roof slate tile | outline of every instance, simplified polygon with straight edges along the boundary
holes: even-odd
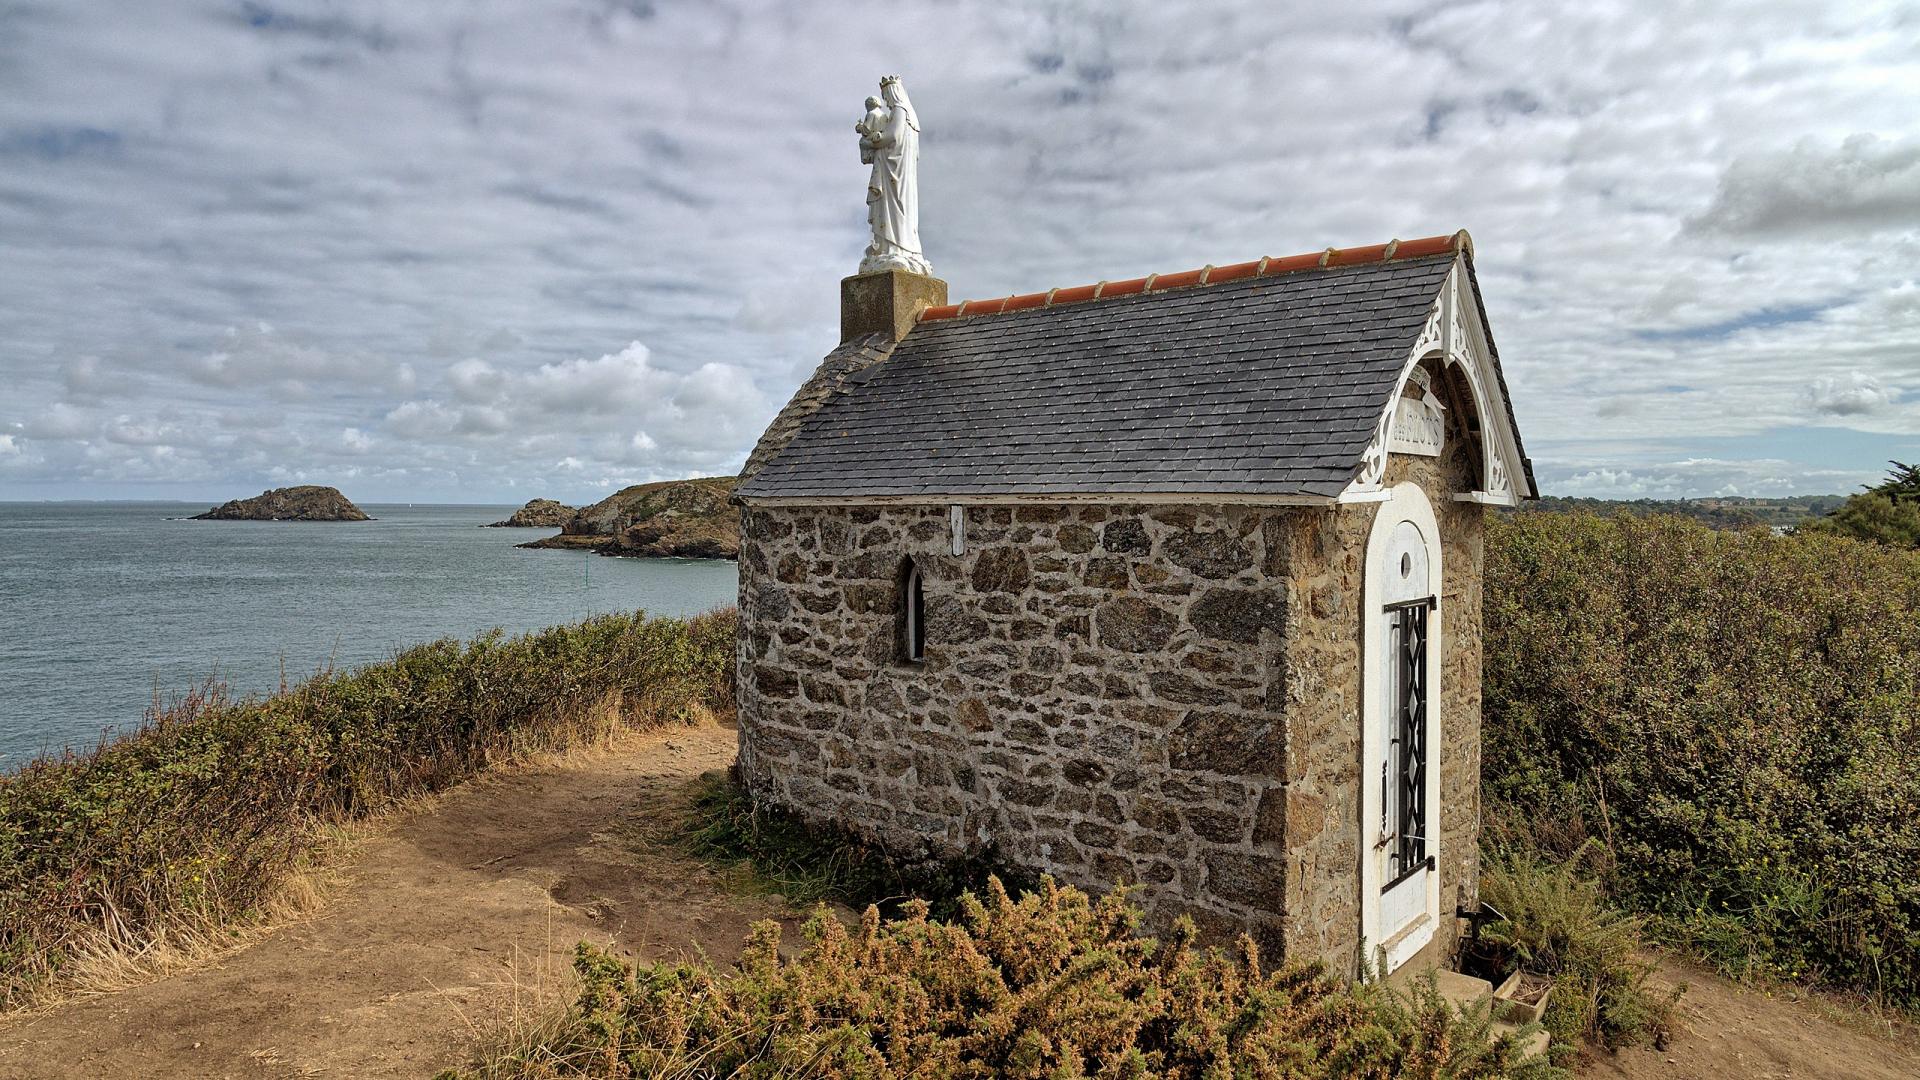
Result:
[[[1205,285],[1047,306],[968,302],[958,316],[923,322],[803,422],[792,440],[739,488],[740,497],[853,497],[1091,493],[1239,494],[1331,498],[1347,486],[1455,255],[1449,249],[1427,256],[1341,265],[1336,255],[1325,269],[1280,275],[1211,277]]]

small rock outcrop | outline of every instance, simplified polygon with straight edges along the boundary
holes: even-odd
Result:
[[[731,476],[660,482],[628,487],[595,504],[576,511],[562,527],[562,534],[518,545],[529,548],[573,548],[620,556],[736,559],[739,551],[738,511],[728,501],[738,480]]]
[[[266,491],[256,497],[233,500],[193,517],[192,520],[310,521],[364,521],[372,519],[335,488],[317,485],[302,485]]]
[[[505,520],[492,523],[483,527],[498,528],[564,528],[576,513],[576,509],[551,499],[536,498],[531,500]]]

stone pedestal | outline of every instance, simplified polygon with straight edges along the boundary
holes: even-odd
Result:
[[[843,278],[841,342],[883,331],[895,342],[906,336],[922,309],[947,304],[948,284],[940,279],[901,270],[888,270]]]

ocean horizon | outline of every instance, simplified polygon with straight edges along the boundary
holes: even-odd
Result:
[[[149,708],[217,680],[234,696],[265,695],[326,669],[345,669],[386,659],[402,648],[445,637],[468,638],[495,629],[515,635],[608,612],[643,610],[653,615],[687,616],[734,603],[736,564],[717,560],[606,558],[578,551],[520,549],[513,546],[555,530],[479,528],[513,512],[512,504],[363,503],[369,522],[188,521],[214,503],[165,500],[0,501],[0,772],[13,771],[37,756],[87,749],[138,727]]]

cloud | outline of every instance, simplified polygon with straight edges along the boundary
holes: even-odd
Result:
[[[110,392],[114,387],[114,383],[107,373],[99,358],[95,356],[81,356],[67,363],[64,375],[64,383],[67,395],[71,398],[97,398]]]
[[[1807,392],[1808,404],[1817,413],[1838,417],[1863,415],[1882,411],[1892,406],[1899,397],[1899,391],[1884,385],[1875,377],[1854,370],[1843,377],[1823,376],[1813,381]]]
[[[1812,139],[1801,140],[1787,151],[1737,158],[1726,167],[1711,205],[1688,225],[1697,232],[1760,235],[1841,229],[1846,231],[1892,229],[1910,231],[1920,218],[1920,141],[1886,141],[1869,134],[1854,134],[1832,149]]]
[[[1545,477],[1545,494],[1618,499],[1675,499],[1707,496],[1730,497],[1780,497],[1797,494],[1841,492],[1856,483],[1856,473],[1848,470],[1810,470],[1804,464],[1781,459],[1750,459],[1685,458],[1629,468],[1603,467]]]
[[[596,470],[649,479],[734,468],[742,442],[752,440],[774,411],[744,368],[710,362],[685,373],[657,367],[645,345],[633,341],[618,352],[542,364],[518,371],[470,358],[448,366],[443,380],[446,396],[405,400],[386,413],[381,424],[390,434],[419,443],[437,444],[440,453],[479,452],[484,448],[551,461],[553,449],[565,447],[557,466],[528,464],[529,472],[556,469],[570,474]]]
[[[37,414],[29,417],[22,426],[23,433],[31,438],[45,440],[57,440],[78,439],[95,433],[99,427],[99,420],[92,413],[64,402],[56,402]]]
[[[80,155],[111,155],[119,150],[123,140],[119,133],[91,127],[62,127],[43,125],[38,127],[0,130],[0,158],[36,158],[49,161],[55,161]]]
[[[543,365],[530,375],[517,380],[515,389],[525,396],[526,405],[546,412],[579,415],[596,415],[626,412],[662,395],[673,377],[649,366],[647,349],[636,341],[618,353],[604,355],[596,359],[578,359]]]
[[[479,359],[469,358],[457,362],[448,369],[447,381],[454,395],[461,400],[477,402],[495,399],[504,389],[505,381],[500,372],[491,365]]]
[[[923,121],[922,236],[957,300],[1469,228],[1517,414],[1531,449],[1578,431],[1588,447],[1555,478],[1717,489],[1751,482],[1714,443],[1819,419],[1866,439],[1854,456],[1877,463],[1920,436],[1920,291],[1912,268],[1920,259],[1920,122],[1910,104],[1920,65],[1879,12],[1805,0],[1707,9],[1640,0],[1545,14],[1516,0],[1424,7],[1393,0],[1331,8],[1220,0],[1198,21],[1182,7],[1131,0],[898,0],[883,32],[835,5],[790,5],[775,19],[732,0],[703,4],[412,5],[211,0],[113,7],[73,0],[74,18],[0,15],[0,427],[16,444],[0,495],[248,491],[277,476],[355,476],[356,498],[523,500],[530,487],[578,502],[607,482],[737,469],[765,421],[836,341],[838,288],[864,247],[864,180],[850,126],[881,72],[903,72]],[[1803,485],[1829,482],[1831,462],[1751,445],[1743,453]]]
[[[126,446],[143,447],[166,447],[182,439],[184,433],[175,425],[145,417],[136,417],[123,414],[114,417],[103,426],[102,435],[106,440]]]
[[[460,414],[457,409],[450,409],[438,401],[407,401],[388,412],[384,419],[386,426],[396,435],[415,439],[449,435],[460,425]]]
[[[227,327],[219,347],[190,361],[184,368],[189,378],[205,386],[233,389],[241,388],[270,389],[279,397],[302,397],[322,386],[379,387],[403,392],[412,388],[416,380],[411,364],[363,353],[340,353],[289,340],[264,321],[251,327]]]

